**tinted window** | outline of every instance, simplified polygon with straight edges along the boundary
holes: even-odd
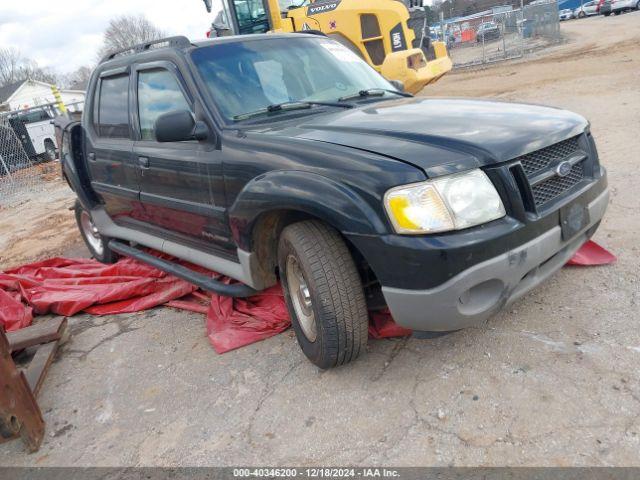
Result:
[[[155,140],[154,124],[158,116],[171,111],[182,110],[190,110],[189,105],[184,96],[175,77],[169,72],[165,70],[140,71],[138,78],[138,101],[141,135],[142,140]]]
[[[101,83],[99,113],[99,134],[104,137],[119,138],[129,138],[128,85],[129,76],[121,76],[119,77],[111,77],[102,79]]]

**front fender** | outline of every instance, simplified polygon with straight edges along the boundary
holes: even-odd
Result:
[[[321,175],[302,171],[274,171],[258,177],[247,184],[237,197],[229,211],[230,226],[235,240],[242,249],[250,249],[252,232],[255,222],[262,214],[277,210],[288,210],[302,212],[320,219],[345,234],[352,233],[365,234],[381,234],[386,232],[387,226],[379,211],[375,210],[354,188]]]

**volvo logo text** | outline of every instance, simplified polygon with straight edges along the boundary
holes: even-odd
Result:
[[[572,164],[568,161],[562,161],[556,168],[556,172],[558,176],[563,177],[567,176],[571,171],[572,169]]]
[[[342,0],[339,1],[309,6],[307,10],[307,15],[309,16],[321,13],[326,13],[334,10],[338,7]]]

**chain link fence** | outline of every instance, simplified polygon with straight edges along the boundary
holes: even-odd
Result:
[[[60,165],[56,162],[43,163],[50,158],[36,153],[24,124],[12,114],[0,114],[0,208],[8,207],[15,203],[25,201],[32,195],[46,189],[48,179],[56,176]]]
[[[455,68],[472,66],[519,58],[532,51],[557,43],[560,39],[559,20],[557,2],[553,1],[546,3],[539,3],[526,6],[522,9],[497,11],[477,14],[442,23],[437,35],[446,42]]]

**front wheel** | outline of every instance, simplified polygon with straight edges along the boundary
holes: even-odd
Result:
[[[318,221],[305,221],[286,226],[281,235],[278,248],[278,265],[286,302],[299,345],[309,360],[319,367],[325,369],[345,364],[357,358],[366,348],[368,332],[368,313],[361,279],[349,250],[338,232]]]
[[[102,263],[115,263],[119,256],[108,247],[109,238],[100,234],[93,222],[90,213],[83,208],[79,201],[75,202],[75,213],[76,221],[81,233],[83,239],[93,258]]]

